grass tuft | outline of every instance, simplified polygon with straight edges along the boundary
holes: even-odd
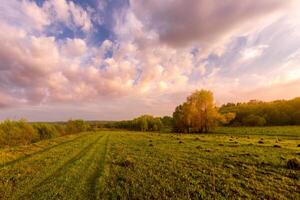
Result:
[[[295,169],[299,170],[300,168],[300,159],[296,158],[291,158],[293,159],[289,159],[287,163],[287,167],[290,169]]]

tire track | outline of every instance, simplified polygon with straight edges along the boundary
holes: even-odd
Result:
[[[106,151],[109,135],[110,134],[106,134],[95,146],[91,154],[90,154],[88,159],[84,160],[83,168],[79,168],[77,174],[82,174],[86,175],[78,182],[77,188],[73,192],[72,199],[95,199],[94,191],[93,189],[102,173],[102,168],[100,166],[102,163],[104,167],[104,164],[106,155]],[[73,177],[74,180],[77,177]],[[67,184],[68,186],[68,183],[64,183]]]
[[[82,138],[87,135],[81,135],[73,139],[56,144],[33,153],[16,159],[16,160],[9,161],[5,163],[0,165],[0,169],[4,168],[5,167],[12,166],[22,161],[24,161],[34,156],[39,155],[57,147],[59,147],[63,145],[71,143],[78,140]]]
[[[80,159],[88,153],[92,148],[103,136],[103,135],[98,136],[93,142],[90,143],[86,146],[79,152],[74,156],[72,158],[65,162],[50,175],[37,184],[28,189],[28,192],[23,195],[20,195],[22,196],[17,198],[19,199],[30,199],[31,195],[35,193],[38,189],[57,177],[61,176],[61,175],[66,173],[71,166],[78,160]]]
[[[104,147],[102,152],[97,161],[97,162],[101,161],[100,162],[92,175],[89,179],[88,182],[89,188],[90,188],[88,193],[90,194],[89,197],[90,200],[93,200],[98,199],[99,196],[103,186],[103,180],[100,179],[104,176],[103,175],[105,166],[107,150],[109,135],[108,135],[105,141]]]

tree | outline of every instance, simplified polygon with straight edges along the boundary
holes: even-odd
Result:
[[[41,140],[50,139],[58,136],[59,134],[58,130],[55,128],[57,127],[51,124],[41,123],[35,123],[33,127],[35,128],[39,136],[40,141]]]
[[[32,125],[28,123],[25,119],[20,119],[22,120],[16,121],[6,120],[0,123],[0,146],[4,146],[7,145],[12,146],[22,144],[28,144],[34,142],[38,140],[38,136]]]
[[[189,126],[187,120],[187,105],[185,102],[184,104],[177,106],[173,114],[173,131],[176,132],[189,132]]]
[[[174,127],[174,131],[179,132],[198,132],[200,133],[205,132],[209,132],[216,124],[221,118],[221,116],[218,111],[214,103],[213,92],[205,90],[200,91],[196,91],[186,99],[188,100],[185,103],[176,107],[174,114],[173,112]]]
[[[221,118],[220,122],[224,125],[228,125],[235,119],[236,115],[236,113],[231,112],[227,112],[229,113],[226,113],[222,115],[221,114]]]
[[[164,127],[171,127],[173,123],[173,118],[169,116],[165,116],[161,118],[161,121]]]
[[[249,126],[263,126],[267,123],[266,122],[265,118],[255,115],[251,114],[253,115],[249,115],[248,117],[244,118],[243,123],[244,125]]]
[[[88,130],[89,129],[89,125],[83,120],[79,119],[77,120],[69,120],[66,125],[66,132],[69,134],[71,134],[83,132]]]
[[[147,131],[148,129],[148,124],[147,120],[145,116],[143,116],[140,120],[140,130],[143,131]]]
[[[231,103],[228,103],[220,107],[220,112],[223,114],[230,113],[236,113],[236,116],[229,125],[244,125],[246,126],[260,124],[271,126],[290,125],[295,125],[300,124],[300,112],[299,114],[300,106],[300,98],[296,98],[291,100],[278,100],[270,102],[264,102],[256,100],[252,100],[246,103],[239,103],[235,104]]]

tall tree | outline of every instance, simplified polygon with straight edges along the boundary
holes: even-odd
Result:
[[[218,120],[220,120],[220,116],[216,107],[214,103],[213,93],[211,91],[203,90],[196,91],[188,97],[186,102],[182,105],[178,106],[173,114],[174,122],[174,127],[175,131],[179,132],[183,131],[184,132],[210,132],[211,128],[215,126]]]

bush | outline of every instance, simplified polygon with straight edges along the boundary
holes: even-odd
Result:
[[[66,135],[67,134],[65,128],[66,130],[65,125],[61,124],[55,124],[54,126],[60,136]]]
[[[36,130],[39,136],[39,139],[42,140],[54,138],[60,135],[55,125],[48,124],[42,123],[38,123],[40,124],[35,124],[34,127]]]
[[[250,126],[263,126],[267,123],[266,122],[265,118],[255,115],[251,115],[247,116],[247,117],[243,119],[243,125]]]
[[[88,124],[83,120],[70,120],[67,122],[66,129],[67,134],[73,134],[83,132],[89,130],[90,128],[89,124]]]
[[[0,145],[3,146],[13,146],[23,144],[28,144],[37,141],[39,138],[36,132],[32,126],[24,120],[15,121],[7,120],[1,123],[0,124]]]
[[[88,130],[92,130],[88,124],[82,120],[70,120],[67,125],[59,124],[41,123],[29,124],[26,120],[22,120],[16,121],[6,120],[0,124],[0,147],[5,146],[12,146],[28,144],[39,141],[40,140],[44,140],[49,139],[68,134],[72,134],[82,132]]]
[[[132,120],[124,121],[113,122],[106,125],[105,127],[108,128],[115,128],[131,130],[140,131],[161,131],[163,127],[163,124],[161,118],[157,117],[154,117],[150,115],[143,115]]]

